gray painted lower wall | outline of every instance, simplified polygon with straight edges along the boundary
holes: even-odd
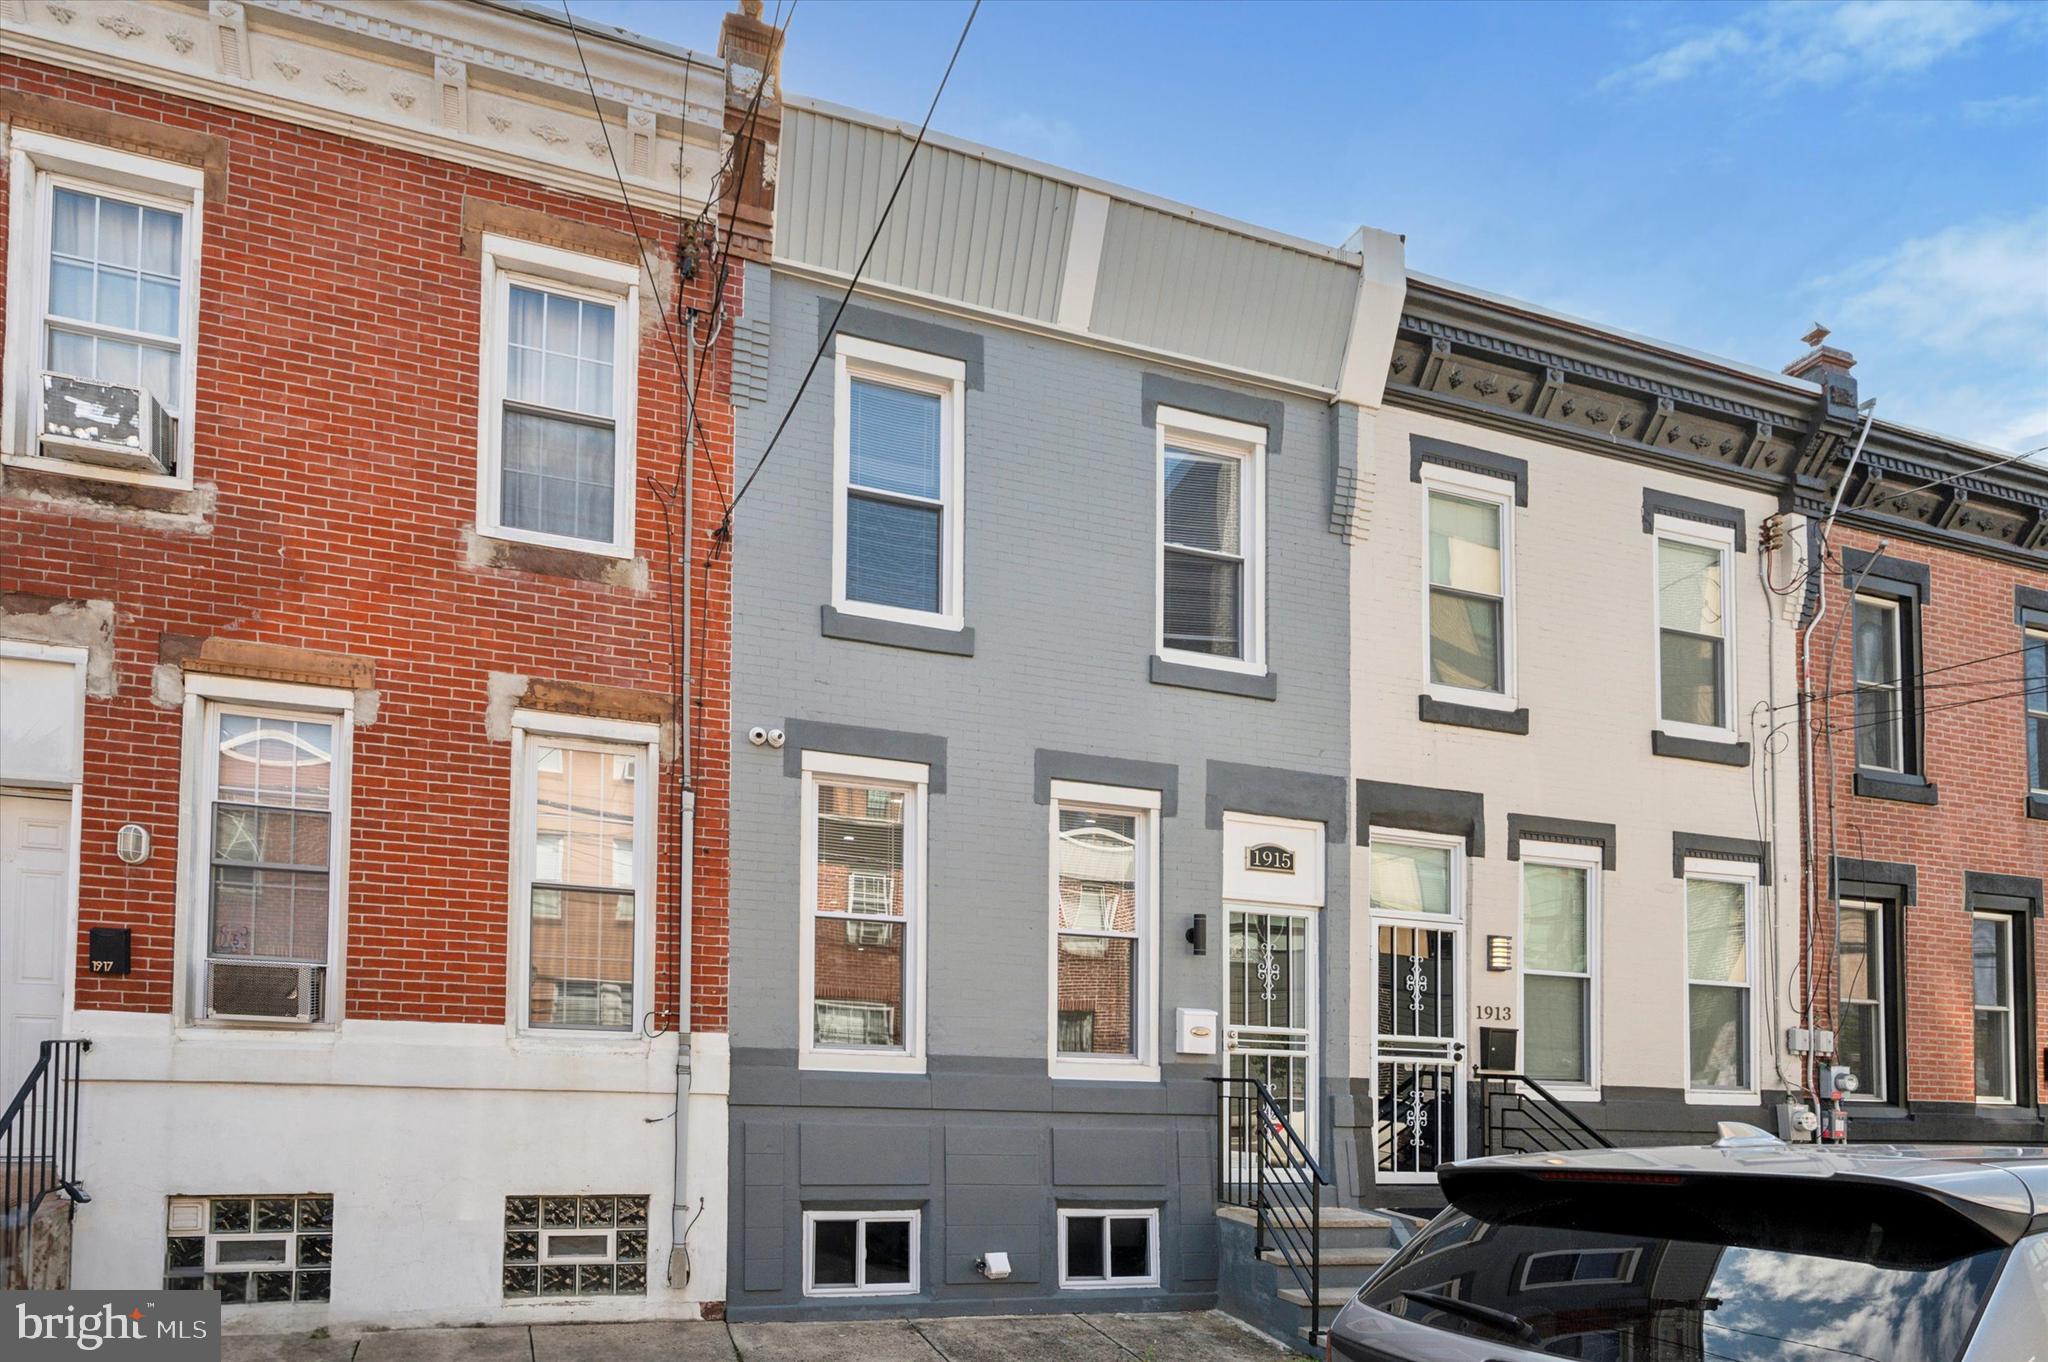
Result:
[[[889,1316],[930,1311],[1026,1313],[1090,1309],[1205,1308],[1214,1303],[1218,1276],[1214,1094],[1204,1066],[1169,1065],[1160,1084],[1055,1083],[1024,1063],[934,1057],[925,1077],[800,1072],[787,1051],[736,1050],[733,1069],[731,1191],[736,1214],[727,1314],[734,1319]],[[861,1298],[804,1296],[804,1211],[913,1208],[921,1212],[921,1290],[913,1295]],[[1140,1290],[1060,1290],[1056,1211],[1062,1207],[1158,1211],[1161,1286]],[[1002,1283],[984,1279],[975,1264],[992,1250],[1008,1253],[1013,1272]]]

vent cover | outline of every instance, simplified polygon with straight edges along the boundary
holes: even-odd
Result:
[[[207,1016],[218,1019],[310,1022],[322,1019],[324,1010],[324,966],[292,965],[210,961],[207,970]]]

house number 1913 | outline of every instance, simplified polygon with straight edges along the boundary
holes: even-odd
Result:
[[[1248,847],[1246,851],[1246,866],[1247,870],[1283,873],[1293,873],[1295,869],[1295,853],[1290,849],[1277,844],[1261,844]]]

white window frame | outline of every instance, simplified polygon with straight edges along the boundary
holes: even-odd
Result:
[[[1734,563],[1737,547],[1733,529],[1658,514],[1653,520],[1652,549],[1652,658],[1654,689],[1652,701],[1656,728],[1669,736],[1721,743],[1736,741],[1735,718],[1738,709],[1737,694]],[[1662,545],[1667,541],[1693,547],[1715,549],[1721,553],[1721,668],[1720,689],[1724,724],[1703,725],[1667,719],[1662,710],[1662,593],[1660,589]]]
[[[2048,717],[2048,691],[2034,693],[2030,691],[2023,698],[2023,713],[2029,721],[2037,717]],[[2029,791],[2036,796],[2048,795],[2048,751],[2043,751],[2040,769],[2028,772]],[[2036,645],[2048,650],[2048,629],[2030,627],[2023,631],[2023,647],[2030,648]],[[2022,652],[2022,686],[2026,686],[2026,652]],[[2022,734],[2022,744],[2024,752],[2026,735]]]
[[[831,597],[834,608],[843,613],[954,631],[964,629],[964,525],[965,521],[964,424],[966,365],[960,360],[840,334],[835,337]],[[851,386],[854,379],[940,397],[940,609],[930,612],[850,599],[847,592],[848,499],[850,486]]]
[[[921,1209],[899,1210],[826,1211],[805,1210],[802,1221],[802,1294],[807,1297],[859,1297],[913,1295],[922,1291]],[[867,1285],[864,1281],[866,1271],[865,1250],[867,1227],[870,1222],[905,1223],[909,1224],[909,1282],[901,1284]],[[819,1223],[854,1222],[857,1226],[855,1246],[855,1266],[856,1284],[852,1286],[818,1286],[815,1281],[815,1228]]]
[[[492,539],[541,545],[615,558],[633,557],[635,529],[640,266],[587,255],[493,233],[482,235],[477,521],[478,533]],[[510,287],[515,284],[614,306],[614,423],[616,444],[612,541],[604,542],[507,526],[501,521],[503,417],[508,372]]]
[[[537,1042],[574,1044],[635,1042],[647,1037],[646,1020],[656,1009],[653,987],[657,813],[660,731],[657,725],[521,709],[513,714],[511,753],[510,882],[508,901],[509,976],[507,982],[507,1022],[512,1035]],[[635,761],[635,842],[634,907],[638,918],[634,932],[633,1025],[629,1030],[530,1025],[531,940],[528,913],[537,860],[534,796],[539,763],[536,739],[555,745],[616,752],[629,748]],[[689,1015],[687,998],[681,1015]]]
[[[10,136],[10,189],[4,389],[0,399],[0,460],[9,465],[134,485],[188,489],[193,486],[193,465],[205,172],[199,167],[160,160],[17,127]],[[41,340],[49,289],[49,235],[54,187],[62,186],[183,214],[178,435],[174,474],[99,466],[40,454],[36,434],[44,350]]]
[[[806,750],[801,761],[799,969],[798,1005],[799,1069],[922,1074],[926,1071],[926,883],[929,767],[923,764]],[[904,936],[903,1047],[842,1048],[815,1043],[816,957],[815,924],[818,920],[818,791],[821,783],[861,782],[892,787],[904,795],[903,897],[904,917],[900,920]],[[830,919],[855,924],[870,920],[843,914],[829,914]]]
[[[1160,1261],[1160,1218],[1158,1208],[1100,1208],[1075,1206],[1057,1208],[1058,1289],[1063,1290],[1120,1290],[1157,1289],[1161,1284]],[[1069,1273],[1067,1224],[1073,1218],[1098,1218],[1103,1220],[1103,1264],[1107,1273],[1110,1258],[1109,1221],[1113,1219],[1141,1219],[1148,1225],[1148,1274],[1143,1278],[1118,1277],[1076,1278]]]
[[[1507,711],[1519,708],[1516,612],[1515,536],[1516,484],[1509,480],[1424,461],[1420,468],[1422,495],[1419,508],[1421,539],[1419,544],[1421,637],[1423,644],[1420,673],[1425,693],[1440,702]],[[1502,689],[1497,692],[1436,683],[1432,678],[1433,641],[1429,568],[1430,500],[1435,494],[1494,503],[1499,508],[1502,616],[1500,641]]]
[[[1758,900],[1762,869],[1756,862],[1688,857],[1680,883],[1681,928],[1679,959],[1679,982],[1684,1000],[1681,1087],[1688,1105],[1756,1105],[1760,1100],[1760,1029],[1758,989]],[[1690,990],[1695,981],[1691,978],[1689,955],[1689,898],[1685,886],[1694,879],[1737,883],[1744,887],[1745,984],[1741,985],[1701,981],[1705,985],[1741,990],[1744,994],[1746,1050],[1744,1058],[1747,1086],[1741,1089],[1696,1089],[1692,1084]]]
[[[1048,919],[1049,938],[1046,1007],[1048,1072],[1053,1079],[1138,1082],[1160,1082],[1158,1013],[1160,953],[1158,868],[1161,797],[1160,791],[1060,780],[1050,781],[1048,805]],[[1133,1055],[1094,1057],[1059,1052],[1059,817],[1063,807],[1080,807],[1137,819],[1134,889],[1137,928],[1134,961]]]
[[[1250,675],[1267,674],[1265,609],[1266,519],[1265,499],[1267,428],[1161,405],[1155,409],[1155,653],[1164,661]],[[1164,620],[1166,463],[1169,446],[1208,457],[1237,459],[1241,464],[1239,507],[1239,538],[1243,568],[1240,603],[1243,657],[1231,658],[1167,647]]]
[[[1851,598],[1851,716],[1861,712],[1852,700],[1867,690],[1889,693],[1892,703],[1892,745],[1896,760],[1889,766],[1866,766],[1861,762],[1859,742],[1855,756],[1857,769],[1896,774],[1908,773],[1908,756],[1906,750],[1907,693],[1904,687],[1905,652],[1903,647],[1907,602],[1897,597],[1858,591]],[[1885,612],[1890,621],[1891,650],[1899,673],[1889,684],[1862,682],[1856,678],[1854,609],[1865,607]],[[1850,725],[1860,724],[1860,719],[1851,717]]]
[[[1523,1067],[1527,1069],[1527,1040],[1531,1016],[1526,1003],[1526,979],[1532,973],[1543,977],[1584,978],[1587,986],[1586,1045],[1586,1082],[1541,1080],[1550,1092],[1569,1100],[1600,1101],[1602,1082],[1600,1033],[1602,1011],[1600,971],[1604,848],[1580,844],[1543,842],[1524,839],[1519,854],[1524,873],[1517,876],[1520,901],[1519,929],[1524,946],[1520,954],[1522,966],[1517,972],[1517,1013],[1523,1020]],[[1545,865],[1585,871],[1586,877],[1585,929],[1588,967],[1584,975],[1535,969],[1527,965],[1529,932],[1526,868],[1531,865]]]
[[[1868,913],[1873,924],[1871,933],[1866,942],[1873,995],[1871,999],[1853,1001],[1841,997],[1841,944],[1838,930],[1835,941],[1835,1032],[1840,1037],[1842,1009],[1849,1005],[1875,1007],[1877,1059],[1875,1074],[1858,1072],[1859,1091],[1846,1095],[1845,1100],[1878,1103],[1884,1102],[1888,1095],[1886,1073],[1891,1057],[1891,1046],[1886,1030],[1892,1002],[1886,991],[1886,969],[1890,927],[1887,921],[1886,904],[1879,900],[1843,898],[1838,905],[1841,912]]]
[[[188,672],[184,678],[183,744],[179,883],[183,900],[177,914],[176,951],[184,966],[175,972],[173,1007],[179,1025],[216,1032],[311,1033],[337,1034],[345,1013],[347,970],[346,949],[355,693],[351,690]],[[323,991],[323,1019],[302,1023],[284,1019],[257,1021],[216,1019],[206,1016],[207,969],[211,956],[211,869],[213,850],[213,805],[218,779],[218,717],[222,710],[297,719],[323,719],[335,724],[334,774],[330,797],[329,934]]]
[[[1972,1009],[1973,1059],[1973,1100],[1977,1106],[2017,1106],[2020,1095],[2020,1076],[2023,1071],[2017,1026],[2020,991],[2019,952],[2023,938],[2018,925],[2024,920],[2009,912],[1973,911],[1971,915],[1973,926],[1976,921],[1993,921],[2003,935],[2005,942],[2006,972],[2003,982],[2009,1000],[2000,1008],[1987,1008],[1975,1002],[1973,982]],[[2002,1010],[2006,1039],[2007,1067],[2005,1079],[2009,1095],[2004,1097],[1984,1097],[1974,1095],[1974,1029],[1977,1013]]]
[[[1365,871],[1367,911],[1373,920],[1407,925],[1448,924],[1462,927],[1465,923],[1468,841],[1464,834],[1441,834],[1409,829],[1374,825],[1369,829]],[[1382,844],[1446,850],[1449,854],[1449,871],[1447,885],[1448,911],[1442,914],[1377,908],[1373,903],[1371,889],[1374,850]],[[1369,953],[1376,959],[1377,952],[1374,946]]]

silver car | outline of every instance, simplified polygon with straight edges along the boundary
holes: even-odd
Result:
[[[1331,1362],[1513,1362],[1544,1357],[1619,1362],[2048,1362],[2048,1149],[1951,1147],[1796,1147],[1745,1129],[1707,1147],[1603,1150],[1505,1156],[1445,1166],[1439,1178],[1450,1206],[1411,1240],[1336,1315],[1326,1347]]]

